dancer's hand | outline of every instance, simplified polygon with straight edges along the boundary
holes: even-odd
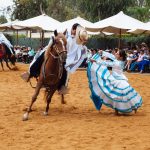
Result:
[[[101,56],[103,52],[103,50],[100,50],[98,52]]]
[[[93,59],[90,59],[91,64],[92,63],[97,61]]]

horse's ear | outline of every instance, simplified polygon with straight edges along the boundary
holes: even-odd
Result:
[[[67,34],[67,29],[62,33],[65,35]]]
[[[57,30],[56,29],[54,32],[55,38],[58,34]]]

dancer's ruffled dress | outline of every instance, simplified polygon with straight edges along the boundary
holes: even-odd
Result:
[[[142,105],[142,99],[140,95],[129,85],[128,80],[124,74],[123,75],[123,70],[124,62],[122,61],[118,61],[115,57],[114,55],[104,52],[103,53],[104,55],[108,57],[114,61],[105,61],[101,60],[101,56],[98,54],[96,54],[92,57],[98,62],[90,63],[89,61],[87,72],[88,77],[89,81],[89,85],[91,92],[91,97],[94,103],[97,110],[101,110],[100,109],[102,105],[103,104],[116,110],[120,112],[122,112],[127,113],[137,109]],[[112,71],[109,71],[107,67],[112,67]]]

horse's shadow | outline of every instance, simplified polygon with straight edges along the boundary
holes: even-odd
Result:
[[[40,112],[35,114],[37,115],[41,115],[41,117],[46,118],[49,120],[50,118],[54,118],[53,119],[58,117],[63,118],[68,118],[68,120],[77,119],[77,120],[79,119],[86,120],[88,122],[92,121],[94,119],[98,120],[99,119],[105,119],[125,117],[142,117],[147,115],[145,113],[140,111],[135,114],[133,113],[135,112],[129,113],[120,113],[117,115],[115,114],[113,110],[103,111],[104,110],[98,111],[93,108],[88,108],[85,110],[84,110],[81,108],[75,106],[61,105],[62,106],[54,107],[50,108],[49,115],[47,116],[42,115],[42,111],[43,113],[44,111],[41,107],[39,108],[35,108],[31,111],[36,112]],[[22,110],[24,111],[28,110],[26,109]]]

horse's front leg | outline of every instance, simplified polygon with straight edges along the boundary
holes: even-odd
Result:
[[[49,109],[49,105],[51,101],[51,99],[53,95],[56,90],[57,89],[52,89],[51,87],[50,92],[48,89],[46,99],[47,104],[46,109],[44,113],[45,116],[49,115],[48,114]]]
[[[37,83],[34,94],[32,97],[31,103],[28,109],[27,108],[27,112],[23,115],[23,121],[24,121],[28,120],[29,114],[32,110],[33,103],[36,101],[38,95],[43,84],[41,81]]]

